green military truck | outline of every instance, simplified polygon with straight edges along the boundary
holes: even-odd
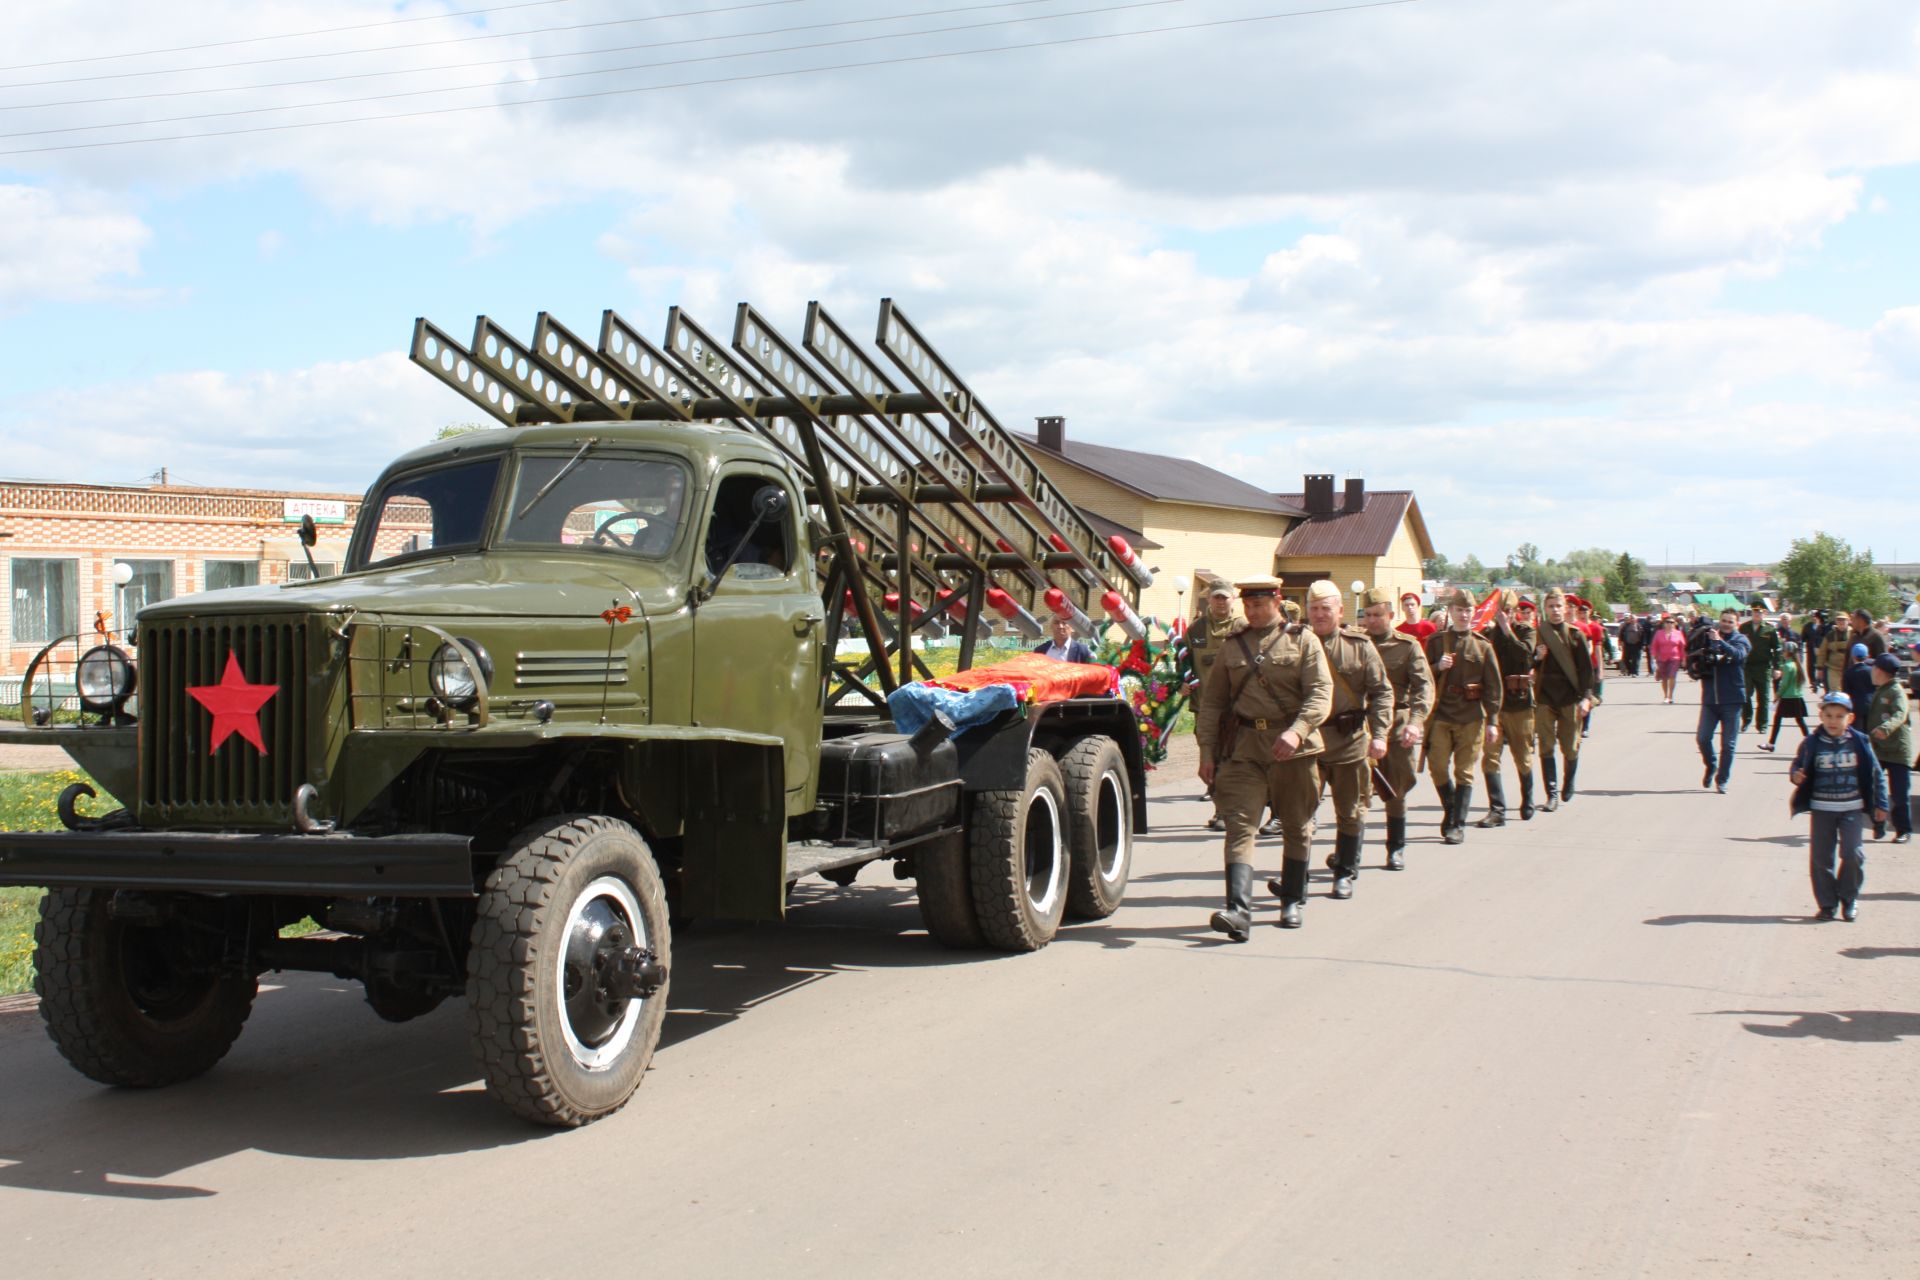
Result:
[[[608,311],[591,346],[544,313],[524,344],[483,316],[468,347],[421,319],[411,358],[502,423],[407,453],[369,489],[340,575],[188,597],[144,609],[131,631],[57,640],[35,660],[12,741],[62,744],[119,807],[76,784],[59,803],[64,832],[0,834],[0,885],[46,886],[35,952],[42,1016],[60,1052],[87,1077],[117,1086],[165,1086],[211,1069],[241,1033],[263,971],[309,969],[359,981],[378,1016],[402,1022],[460,995],[488,1090],[530,1121],[577,1126],[619,1109],[639,1084],[661,1031],[672,973],[672,921],[781,918],[792,883],[814,873],[844,884],[874,861],[915,882],[926,930],[946,946],[1039,950],[1067,915],[1098,919],[1119,906],[1146,811],[1144,769],[1134,714],[1118,696],[1079,696],[1013,708],[960,732],[938,712],[915,734],[898,733],[888,696],[926,670],[909,638],[938,620],[957,629],[963,668],[990,619],[1101,610],[1131,626],[1143,572],[1123,543],[1104,542],[898,310],[882,302],[876,340],[892,375],[815,304],[796,346],[743,303],[727,349],[676,308],[657,346]],[[56,724],[34,690],[73,684],[82,702],[81,724]],[[322,933],[281,936],[309,916]]]

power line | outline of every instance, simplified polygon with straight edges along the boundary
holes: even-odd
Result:
[[[277,132],[448,115],[541,104],[578,101],[705,86],[731,84],[950,59],[1244,25],[1311,16],[1403,6],[1420,0],[1366,0],[1366,2],[1213,20],[1120,32],[1107,32],[983,48],[943,51],[801,68],[792,68],[654,85],[596,91],[319,121],[294,122],[139,139],[108,140],[0,150],[0,156],[43,154]]]
[[[805,0],[754,0],[754,2],[717,8],[681,11],[672,13],[533,28],[521,31],[488,33],[350,50],[291,55],[188,67],[122,72],[0,85],[0,90],[112,80],[235,68],[442,46],[645,23],[685,17],[700,17],[801,3]]]
[[[522,2],[475,9],[296,32],[234,39],[184,46],[0,66],[0,72],[7,72],[186,52],[316,36],[458,18],[571,2],[571,0],[522,0]]]
[[[850,19],[630,45],[540,54],[523,54],[511,58],[365,72],[259,84],[224,85],[113,96],[16,104],[0,104],[0,112],[92,105],[328,84],[360,79],[427,74],[434,72],[485,68],[569,58],[580,58],[693,44],[735,40],[912,19],[992,9],[1028,7],[1056,0],[998,0],[992,3],[865,18]]]
[[[1187,0],[1134,0],[1128,3],[1055,13],[815,42],[769,49],[719,53],[607,68],[566,72],[538,77],[533,83],[544,83],[577,78],[603,76],[770,55],[945,34],[1178,4]],[[132,121],[69,126],[0,133],[0,139],[61,135],[82,132],[264,115],[272,113],[410,99],[422,96],[493,89],[495,81],[481,84],[397,91],[389,93],[306,103],[286,104]]]

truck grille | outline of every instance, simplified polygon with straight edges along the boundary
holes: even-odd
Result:
[[[293,793],[304,777],[307,748],[307,619],[194,619],[145,622],[139,633],[139,759],[142,818],[145,823],[209,821],[272,824],[290,822]],[[237,733],[227,737],[217,750],[209,751],[213,715],[187,693],[188,687],[220,684],[231,654],[236,657],[247,684],[274,686],[276,691],[257,712],[264,755]]]

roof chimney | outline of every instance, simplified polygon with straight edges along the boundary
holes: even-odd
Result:
[[[1064,416],[1044,416],[1036,419],[1038,445],[1055,453],[1064,453]]]
[[[1333,514],[1333,476],[1329,474],[1307,474],[1304,478],[1304,496],[1308,517]]]
[[[1364,478],[1350,477],[1345,480],[1344,504],[1343,511],[1350,513],[1357,513],[1364,509],[1365,501]]]

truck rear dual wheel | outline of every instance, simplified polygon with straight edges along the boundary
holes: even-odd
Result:
[[[1029,749],[1026,778],[1022,788],[979,792],[972,796],[967,828],[969,871],[979,929],[987,946],[1007,951],[1033,951],[1045,946],[1056,933],[1067,903],[1069,862],[1067,789],[1058,763],[1046,750]]]
[[[58,1050],[81,1073],[104,1084],[148,1088],[171,1085],[203,1074],[228,1053],[248,1018],[258,988],[255,976],[216,970],[219,957],[198,946],[194,926],[178,919],[148,926],[114,919],[109,911],[113,890],[51,889],[43,900],[36,935],[36,989],[43,1019]]]
[[[1123,900],[1129,876],[1133,830],[1131,782],[1120,746],[1109,737],[1094,735],[1080,739],[1059,759],[1066,790],[1071,857],[1067,904],[1068,915],[1081,919],[1102,919],[1113,915]]]
[[[656,864],[644,839],[627,823],[597,815],[545,821],[521,833],[487,880],[479,902],[469,956],[467,989],[469,1030],[490,1093],[526,1120],[557,1127],[581,1126],[620,1109],[639,1086],[661,1033],[666,1007],[671,942],[664,892]],[[649,952],[659,972],[658,985],[643,995],[632,994],[619,975],[637,949]]]

